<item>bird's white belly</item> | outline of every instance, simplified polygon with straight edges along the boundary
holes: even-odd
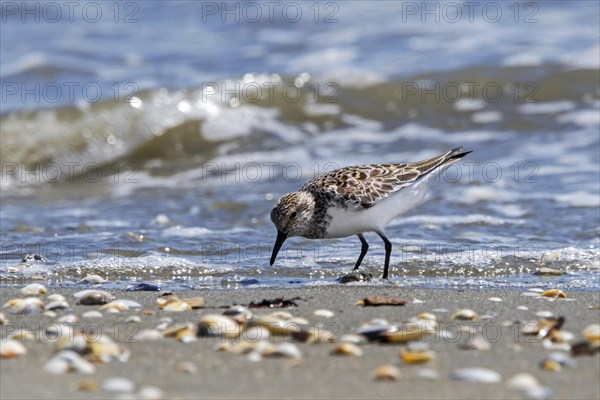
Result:
[[[330,223],[327,228],[325,238],[336,238],[349,236],[368,231],[383,231],[385,227],[390,221],[421,203],[423,201],[428,189],[428,184],[426,179],[416,184],[392,194],[388,197],[379,201],[373,206],[367,209],[351,207],[346,208],[338,207],[330,207],[327,212],[331,218]]]

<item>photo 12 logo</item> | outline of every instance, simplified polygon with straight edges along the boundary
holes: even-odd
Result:
[[[90,1],[1,1],[0,5],[1,23],[8,23],[77,23],[81,22],[92,23],[108,22],[129,24],[139,22],[139,3],[131,1],[127,2],[115,1],[108,2],[102,1],[98,2]]]

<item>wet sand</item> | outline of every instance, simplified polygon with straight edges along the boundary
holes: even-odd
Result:
[[[115,314],[105,314],[100,320],[82,320],[79,324],[97,323],[102,331],[129,349],[132,354],[128,361],[98,364],[94,374],[69,373],[62,375],[50,375],[42,370],[54,352],[54,346],[43,341],[41,337],[25,342],[28,354],[11,359],[1,359],[1,399],[76,398],[135,398],[134,394],[111,393],[100,389],[90,392],[78,391],[80,381],[93,380],[100,385],[108,377],[124,377],[136,383],[136,391],[147,384],[159,388],[164,398],[198,398],[221,399],[246,398],[300,398],[304,399],[329,398],[359,399],[368,398],[445,399],[488,398],[493,399],[524,398],[519,391],[508,388],[507,379],[518,373],[526,372],[535,376],[542,385],[549,388],[553,399],[600,399],[600,355],[574,357],[576,365],[566,366],[560,371],[541,370],[540,362],[554,351],[544,348],[538,339],[518,334],[520,328],[512,323],[538,320],[537,312],[544,311],[567,318],[562,330],[574,333],[574,343],[583,340],[581,329],[600,320],[600,294],[592,292],[567,292],[568,298],[552,300],[535,296],[523,296],[523,291],[422,289],[374,286],[351,285],[279,290],[275,289],[242,289],[175,292],[179,298],[202,296],[206,301],[203,309],[181,312],[164,312],[156,306],[157,292],[113,292],[117,298],[132,299],[142,304],[142,309],[156,310],[155,315],[146,315],[138,308]],[[166,317],[173,319],[171,325],[188,321],[197,322],[203,314],[223,312],[222,306],[251,303],[282,296],[286,298],[301,297],[298,306],[282,309],[310,321],[310,327],[321,322],[339,338],[343,334],[356,332],[358,327],[374,318],[384,318],[392,322],[405,322],[418,313],[426,311],[435,314],[440,324],[462,336],[446,338],[439,334],[429,335],[425,340],[436,354],[436,358],[423,364],[407,365],[399,357],[399,351],[406,345],[369,343],[360,346],[365,353],[360,357],[331,356],[334,343],[298,344],[303,356],[299,363],[285,358],[266,358],[258,362],[251,361],[244,355],[216,351],[215,347],[225,339],[213,337],[186,344],[171,338],[154,341],[134,341],[132,334],[142,329],[153,329]],[[47,294],[58,293],[66,296],[73,310],[57,312],[57,317],[49,318],[38,315],[15,315],[3,309],[10,322],[2,327],[3,340],[16,327],[26,327],[38,331],[60,316],[71,313],[79,316],[85,311],[98,310],[101,306],[80,306],[72,296],[73,290],[53,289]],[[462,367],[484,367],[499,372],[502,382],[488,384],[457,381],[450,377],[452,372]],[[467,325],[482,331],[491,345],[490,350],[461,350],[457,344],[467,339],[469,334],[461,331]],[[355,302],[367,296],[400,296],[408,301],[405,306],[357,307]],[[385,364],[396,365],[402,374],[397,381],[376,381],[370,376],[374,369]],[[482,318],[477,321],[451,321],[451,313],[464,308],[475,310]],[[178,371],[176,366],[184,360],[198,367],[195,373]],[[1,302],[21,296],[16,289],[2,289]],[[334,312],[335,316],[329,319],[313,315],[313,310],[325,308]],[[122,323],[129,315],[140,315],[142,324]],[[424,368],[436,371],[438,379],[421,377]],[[255,309],[257,315],[269,314],[276,309]],[[489,301],[496,296],[503,301]],[[516,308],[524,305],[527,310]]]

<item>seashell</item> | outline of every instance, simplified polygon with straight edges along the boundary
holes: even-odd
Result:
[[[105,279],[98,275],[92,274],[93,275],[88,275],[79,281],[79,283],[98,284],[109,282],[109,281]]]
[[[567,298],[567,297],[566,293],[561,290],[557,289],[550,289],[541,293],[540,296],[544,297],[557,298]]]
[[[506,383],[509,388],[519,390],[527,390],[539,386],[540,384],[536,378],[532,375],[528,373],[520,373],[507,379]]]
[[[163,334],[159,331],[155,329],[145,329],[140,331],[134,336],[134,340],[141,341],[151,341],[160,340],[164,338]]]
[[[353,344],[358,345],[364,344],[366,341],[365,337],[361,335],[350,333],[351,334],[346,334],[342,335],[339,339],[340,342],[349,343]]]
[[[164,311],[173,312],[179,312],[188,311],[192,310],[192,308],[188,303],[181,301],[174,301],[176,302],[171,302],[166,305],[162,308]]]
[[[377,368],[373,371],[371,375],[372,375],[373,379],[377,380],[388,381],[397,381],[401,376],[400,372],[398,368],[392,365],[384,365]]]
[[[65,301],[66,303],[66,299],[63,295],[59,294],[51,294],[46,297],[46,301],[48,302],[59,301]]]
[[[38,283],[32,283],[20,289],[20,293],[24,295],[36,295],[45,294],[47,293],[47,289],[42,285]]]
[[[181,361],[176,364],[175,369],[176,371],[180,372],[184,372],[190,374],[194,374],[197,372],[197,368],[195,364],[191,362],[187,361]]]
[[[358,329],[357,333],[365,337],[369,341],[383,341],[384,336],[390,333],[397,332],[400,328],[396,325],[391,325],[388,323],[384,324],[379,324],[365,325]]]
[[[14,358],[18,356],[26,354],[27,350],[23,344],[19,341],[12,339],[5,340],[0,340],[0,358]]]
[[[102,391],[112,392],[131,393],[135,390],[135,384],[130,380],[126,378],[120,377],[113,377],[105,380],[102,384]]]
[[[44,304],[40,299],[33,297],[29,297],[24,299],[12,299],[3,305],[4,308],[9,308],[12,313],[16,314],[25,315],[39,312],[45,309]]]
[[[182,299],[180,300],[188,304],[191,308],[192,309],[197,309],[201,308],[204,304],[204,298],[202,297],[196,297],[192,298]]]
[[[451,319],[456,320],[473,321],[478,319],[479,317],[477,313],[472,310],[468,309],[461,309],[452,314]]]
[[[600,352],[600,342],[596,341],[594,342],[582,341],[572,345],[570,350],[572,355],[575,356],[587,355],[591,356],[595,354],[596,352]]]
[[[593,344],[597,344],[600,340],[600,324],[592,324],[584,328],[582,332],[583,336],[591,343]]]
[[[263,351],[258,352],[263,356],[268,356],[272,357],[274,356],[287,357],[295,359],[302,359],[302,354],[298,346],[293,343],[286,342],[282,342],[274,346],[270,345],[266,347]]]
[[[100,309],[109,313],[120,313],[118,312],[129,310],[129,307],[123,302],[119,300],[114,300],[100,307]]]
[[[261,340],[268,340],[270,336],[269,330],[263,327],[259,326],[250,326],[243,330],[241,335],[243,339],[248,341],[255,342]]]
[[[528,309],[528,307],[521,305],[519,306],[517,306],[516,309],[522,311],[527,311]]]
[[[207,314],[201,318],[198,324],[197,335],[200,336],[222,336],[230,338],[234,338],[239,336],[241,332],[240,325],[234,320],[226,316],[215,314]]]
[[[562,370],[562,366],[558,361],[546,359],[541,362],[540,367],[544,370],[558,372]]]
[[[284,311],[277,311],[272,313],[268,316],[274,319],[286,320],[290,320],[294,318],[294,317],[291,313]]]
[[[63,350],[45,364],[44,371],[48,373],[57,375],[69,372],[77,372],[87,374],[91,374],[95,372],[95,366],[75,352],[68,350]]]
[[[503,300],[501,298],[497,297],[492,297],[488,298],[488,301],[497,302],[502,302]]]
[[[177,333],[176,338],[183,343],[189,343],[197,341],[196,334],[196,333],[193,329],[189,328],[188,329],[182,330]]]
[[[560,257],[561,254],[559,250],[553,250],[555,251],[550,251],[542,254],[539,263],[540,266],[544,266],[545,264],[550,263],[557,261]]]
[[[466,340],[459,344],[459,348],[465,350],[489,350],[491,347],[490,343],[481,336],[477,336],[472,338],[467,336]]]
[[[248,361],[254,362],[258,362],[262,361],[263,357],[259,352],[255,351],[250,351],[252,352],[247,353],[247,357]]]
[[[79,318],[76,315],[72,314],[68,314],[58,318],[57,322],[65,324],[68,324],[73,325],[78,323],[79,322]]]
[[[261,317],[256,317],[249,321],[250,325],[254,325],[264,327],[269,331],[271,335],[280,335],[285,336],[287,335],[293,337],[300,334],[301,330],[300,326],[297,324],[292,322],[286,321],[270,316],[263,316]]]
[[[36,332],[29,330],[23,329],[19,329],[11,335],[8,337],[11,339],[17,340],[21,342],[38,339],[37,338]]]
[[[428,368],[421,368],[417,370],[417,375],[418,377],[432,380],[436,380],[440,378],[438,372],[432,369]]]
[[[137,393],[136,396],[137,399],[148,400],[158,400],[163,399],[164,395],[163,391],[159,388],[154,386],[147,385],[140,388]]]
[[[421,363],[429,361],[435,359],[435,352],[428,350],[422,350],[402,349],[400,352],[400,357],[405,363],[410,364]]]
[[[56,300],[48,303],[45,307],[46,310],[62,310],[69,309],[69,305],[66,301],[60,300]]]
[[[521,329],[521,333],[524,335],[536,335],[539,333],[540,327],[538,322],[536,321],[529,321],[524,323]]]
[[[554,318],[554,314],[550,311],[544,310],[543,310],[536,312],[535,315],[541,318]]]
[[[166,338],[173,337],[177,337],[178,334],[182,331],[193,328],[191,323],[186,323],[184,324],[178,325],[171,327],[167,329],[163,332],[163,336]]]
[[[433,333],[433,332],[428,325],[418,322],[408,323],[402,324],[401,329],[397,330],[397,331],[385,333],[379,341],[390,343],[406,343],[412,341],[420,340],[428,334]]]
[[[77,353],[82,354],[84,353],[87,347],[87,342],[84,336],[81,331],[73,329],[72,327],[66,327],[62,326],[55,334],[57,339],[54,341],[56,350],[71,350]],[[49,330],[50,329],[46,329],[47,335]]]
[[[0,312],[0,326],[3,325],[7,324],[9,321],[7,317],[6,317],[4,313]]]
[[[93,310],[85,312],[81,315],[81,318],[86,319],[101,319],[103,316],[104,315],[100,312],[96,310]]]
[[[342,342],[337,345],[332,349],[331,353],[332,355],[351,356],[363,356],[363,351],[361,348],[354,344],[346,342]]]
[[[113,341],[113,340],[106,336],[101,336],[95,342],[88,342],[85,351],[89,360],[96,363],[107,363],[113,360],[124,362],[128,360],[131,354],[129,350]]]
[[[110,302],[116,298],[109,293],[105,291],[90,289],[87,290],[79,291],[72,296],[79,299],[78,304],[83,305],[102,305]]]
[[[240,323],[244,323],[248,320],[252,318],[252,312],[246,307],[239,305],[234,305],[236,306],[231,306],[223,312],[223,315],[229,316],[235,320]]]
[[[309,321],[307,319],[300,317],[295,317],[291,319],[286,321],[287,323],[301,325],[309,325]]]
[[[99,387],[98,382],[92,379],[86,379],[79,381],[77,385],[77,390],[81,392],[95,392],[99,390]]]
[[[316,316],[326,318],[331,318],[335,316],[335,315],[332,311],[325,309],[318,309],[313,312],[313,314]]]
[[[42,314],[42,316],[49,318],[54,318],[58,315],[57,314],[55,311],[49,310],[48,311],[44,311]]]
[[[142,322],[141,318],[139,316],[135,315],[131,315],[124,319],[124,323],[129,324],[133,323],[137,324],[141,324]]]
[[[312,327],[307,330],[302,330],[292,336],[297,340],[302,341],[308,343],[328,343],[337,342],[334,332],[331,331],[322,327]]]
[[[416,315],[416,317],[417,319],[422,320],[427,320],[436,321],[437,319],[436,315],[428,312],[422,312]]]
[[[456,370],[450,374],[450,378],[457,380],[474,383],[497,383],[501,381],[501,375],[497,372],[491,369],[483,368],[472,367],[470,368],[461,368]]]

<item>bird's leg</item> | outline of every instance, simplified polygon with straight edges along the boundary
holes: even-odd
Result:
[[[354,270],[357,270],[361,264],[368,250],[369,246],[364,237],[362,233],[360,233],[356,236],[358,236],[360,240],[362,245],[361,248],[361,252],[358,258],[354,267]]]
[[[385,235],[384,233],[380,232],[376,232],[381,238],[384,241],[386,254],[385,255],[385,263],[384,270],[382,278],[384,279],[388,279],[388,273],[390,257],[391,255],[392,245],[391,243]]]

